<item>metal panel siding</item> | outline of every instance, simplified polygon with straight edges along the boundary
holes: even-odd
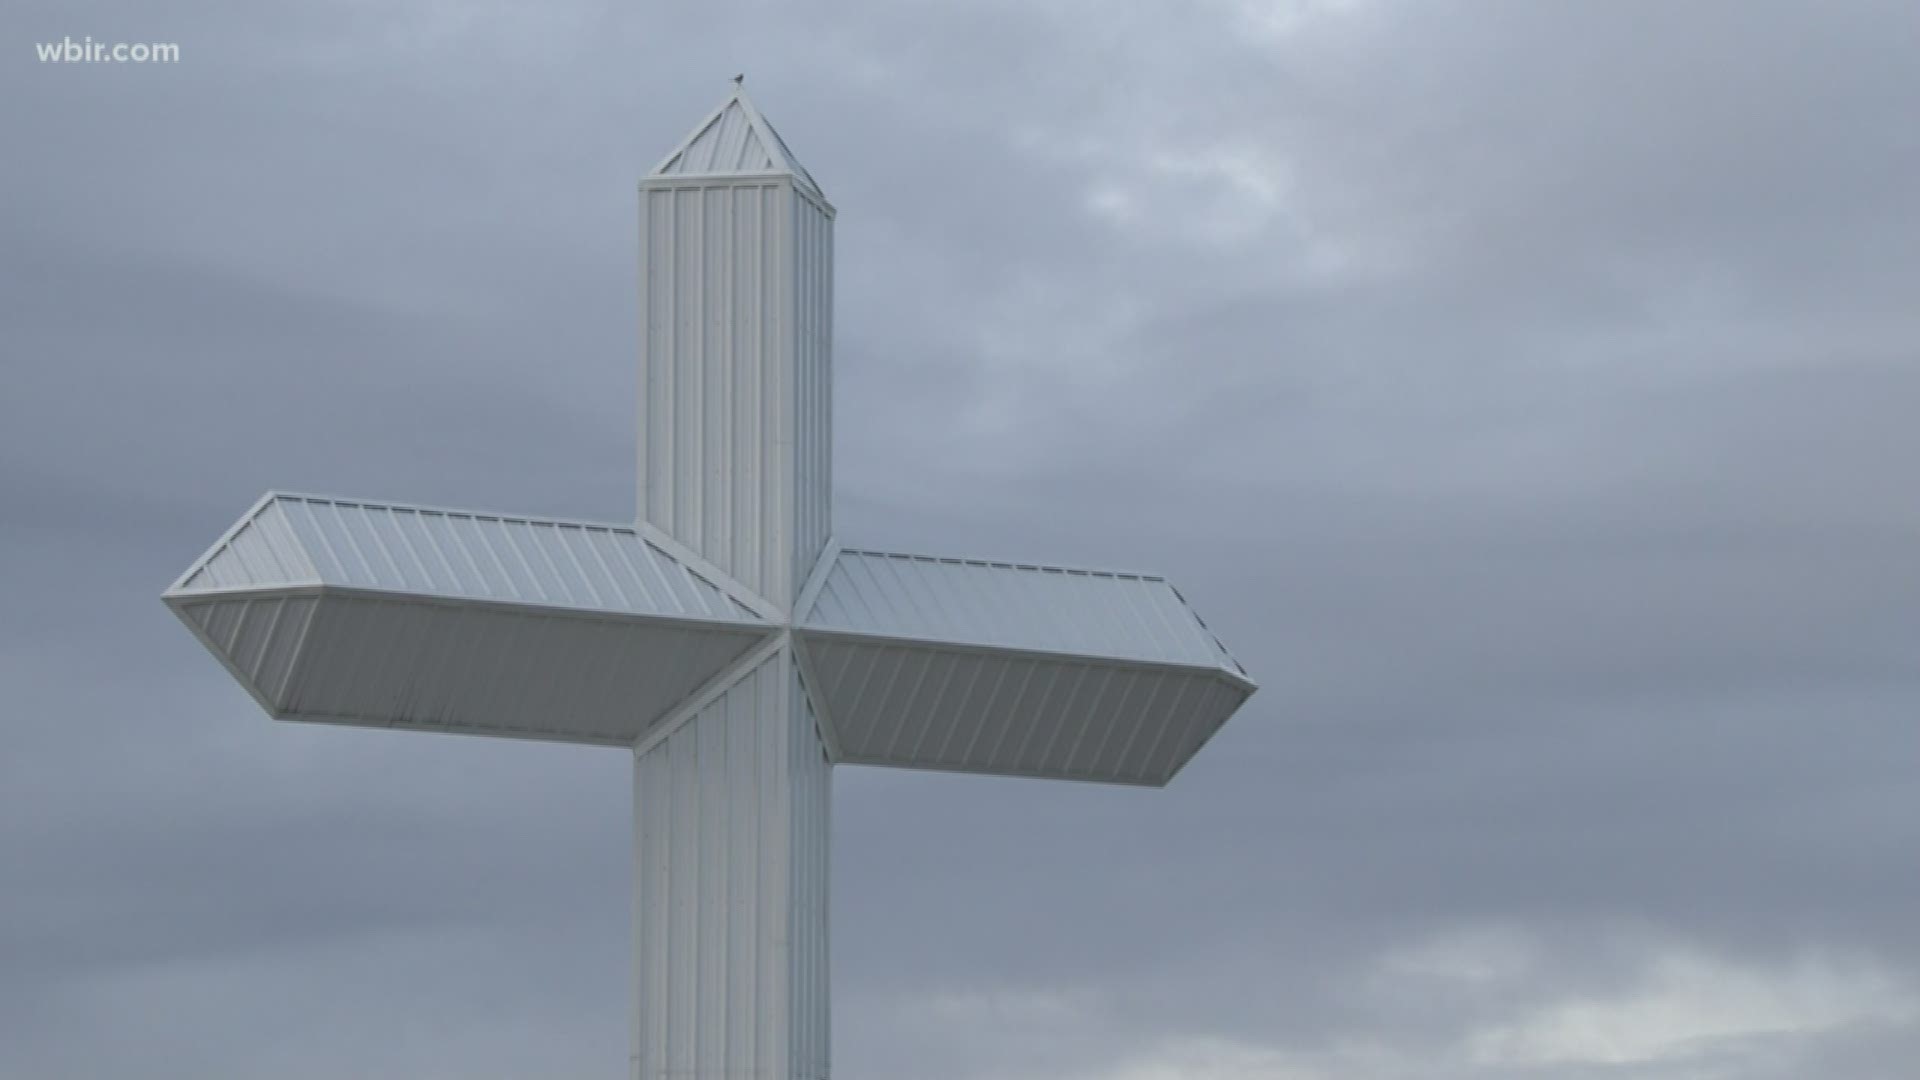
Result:
[[[793,595],[778,598],[784,607],[793,602],[831,534],[832,426],[831,368],[833,252],[832,220],[827,210],[797,190],[791,194],[794,225],[795,339],[795,515],[793,560],[789,574]]]
[[[825,984],[828,767],[796,684],[790,654],[783,650],[766,659],[676,731],[635,759],[636,871],[635,930],[637,1019],[631,1057],[635,1080],[745,1077],[819,1080],[825,1076]]]
[[[630,745],[692,692],[765,639],[766,631],[745,627],[734,630],[613,617],[323,592],[294,659],[292,676],[271,696],[271,707],[291,718],[428,730]]]
[[[805,618],[807,627],[900,637],[1181,664],[1216,666],[1239,673],[1239,666],[1164,580],[1144,576],[864,551],[842,551]]]
[[[774,147],[778,150],[785,167],[793,171],[803,188],[824,199],[823,191],[811,174],[792,152],[783,138],[770,122],[763,117],[755,116],[766,136],[771,138]],[[750,103],[747,108],[752,111]]]
[[[828,391],[830,332],[831,218],[784,179],[716,180],[707,184],[642,185],[640,514],[762,597],[786,609],[827,533],[831,430]]]
[[[799,185],[817,194],[821,189],[771,124],[761,115],[742,91],[736,90],[726,102],[691,132],[650,175],[667,178],[751,174],[784,173],[792,175]]]
[[[830,1012],[829,901],[831,769],[808,692],[795,669],[791,676],[789,699],[793,716],[788,728],[796,813],[792,819],[793,895],[788,910],[788,940],[792,942],[793,989],[790,1000],[793,1061],[788,1075],[795,1080],[825,1080],[830,1071]]]
[[[690,175],[772,171],[779,167],[772,150],[754,129],[750,119],[738,101],[730,101],[695,134],[686,145],[655,170],[655,175]]]
[[[271,709],[283,699],[317,602],[311,596],[267,596],[215,597],[182,604],[178,613],[200,631],[204,639],[255,698]]]
[[[280,495],[269,498],[186,577],[176,592],[272,588],[317,584],[407,593],[427,597],[500,601],[630,614],[758,622],[714,582],[698,574],[629,527],[544,520],[397,505]]]
[[[243,519],[228,537],[215,546],[186,577],[180,587],[191,589],[210,589],[240,587],[261,583],[290,584],[313,583],[319,580],[317,571],[292,529],[278,500],[267,500],[249,517]]]
[[[1001,651],[906,641],[888,642],[815,634],[802,637],[827,713],[833,718],[842,760],[855,763],[1129,783],[1163,784],[1172,777],[1252,691],[1214,669],[1104,659]]]

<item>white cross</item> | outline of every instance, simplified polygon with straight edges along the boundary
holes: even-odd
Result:
[[[828,1076],[828,866],[831,765],[851,763],[1155,785],[1165,784],[1254,690],[1254,684],[1168,583],[1157,577],[842,548],[830,526],[832,205],[737,85],[728,98],[641,183],[640,524],[597,524],[275,493],[265,496],[171,587],[164,600],[272,716],[283,719],[621,746],[634,752],[636,1010],[631,1073],[638,1080],[811,1080]]]

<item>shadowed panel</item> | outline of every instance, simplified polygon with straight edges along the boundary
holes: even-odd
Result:
[[[497,735],[630,746],[667,712],[767,637],[769,629],[608,616],[556,609],[432,600],[409,595],[310,589],[296,595],[223,593],[174,600],[175,609],[266,709],[279,718],[457,733]]]
[[[917,640],[888,640],[813,632],[797,634],[843,760],[852,763],[1154,785],[1165,784],[1253,691],[1250,682],[1220,669],[940,644]]]

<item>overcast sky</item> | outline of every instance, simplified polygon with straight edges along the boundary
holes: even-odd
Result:
[[[636,180],[724,95],[735,71],[838,207],[836,533],[849,542],[1167,572],[1264,688],[1165,791],[841,769],[834,814],[834,1066],[847,1080],[1909,1079],[1920,1048],[1920,63],[1920,10],[1910,3],[1282,0],[1169,4],[1036,0],[808,5],[26,2],[0,19],[0,1078],[619,1078],[629,1028],[630,757],[609,750],[272,723],[159,603],[160,590],[268,487],[607,519],[633,514]],[[41,65],[31,44],[63,37],[180,43],[174,66]]]

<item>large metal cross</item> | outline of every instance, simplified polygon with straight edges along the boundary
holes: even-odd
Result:
[[[815,1080],[829,1076],[828,867],[831,766],[849,763],[1153,785],[1165,784],[1255,689],[1253,683],[1167,582],[1158,577],[843,548],[830,527],[832,205],[738,88],[641,183],[640,523],[598,524],[279,493],[267,494],[164,594],[168,604],[271,716],[281,719],[600,744],[634,753],[636,1010],[631,1073],[638,1080]]]

